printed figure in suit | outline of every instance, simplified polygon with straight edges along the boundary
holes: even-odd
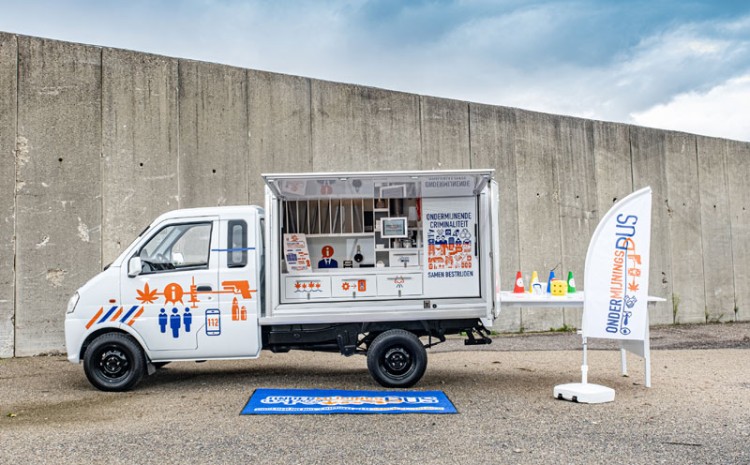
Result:
[[[161,308],[160,313],[158,317],[158,320],[160,328],[161,333],[166,333],[167,326],[168,322],[168,316],[167,316],[165,308]]]
[[[183,321],[185,329],[186,332],[190,332],[192,321],[193,318],[191,313],[190,312],[189,308],[185,308],[185,312],[183,315]]]
[[[337,268],[338,264],[336,260],[332,258],[334,251],[333,246],[327,245],[322,248],[322,254],[323,258],[318,263],[318,268]]]
[[[170,315],[170,327],[172,331],[173,338],[179,338],[179,330],[181,326],[181,320],[177,308],[172,308],[172,315]]]

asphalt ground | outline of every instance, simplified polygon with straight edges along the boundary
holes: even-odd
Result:
[[[415,389],[444,391],[460,412],[456,415],[379,415],[239,416],[240,411],[256,387],[379,390],[367,372],[365,357],[303,352],[265,353],[257,360],[169,364],[128,393],[102,393],[89,385],[80,366],[70,364],[62,355],[0,360],[0,464],[73,463],[143,464],[228,463],[359,463],[648,464],[750,464],[750,323],[667,327],[652,329],[653,388],[643,386],[643,362],[635,356],[629,357],[630,378],[619,375],[619,353],[609,341],[591,341],[589,356],[589,381],[616,389],[615,402],[590,406],[552,399],[553,386],[580,380],[580,338],[571,332],[497,336],[491,346],[465,347],[456,338],[429,350],[428,372]]]

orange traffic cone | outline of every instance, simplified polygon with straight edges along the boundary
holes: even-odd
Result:
[[[521,271],[517,271],[517,273],[513,293],[519,294],[523,294],[525,292],[523,280]]]

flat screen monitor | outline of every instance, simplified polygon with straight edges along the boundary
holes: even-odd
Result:
[[[404,238],[408,236],[407,225],[407,217],[390,217],[390,218],[381,218],[381,236],[384,238]]]

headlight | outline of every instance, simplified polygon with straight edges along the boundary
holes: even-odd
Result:
[[[67,306],[67,313],[71,313],[74,311],[77,304],[79,300],[79,293],[75,292],[73,296],[69,299]]]

